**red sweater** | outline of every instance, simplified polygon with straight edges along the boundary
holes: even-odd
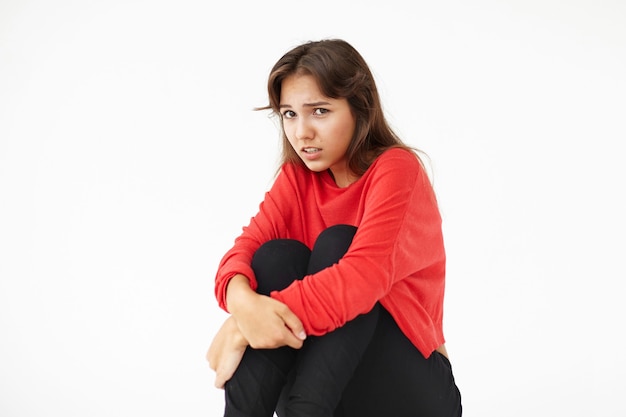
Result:
[[[337,264],[293,283],[284,290],[272,292],[271,296],[287,305],[300,318],[308,335],[322,335],[369,311],[377,301],[392,315],[402,331],[426,358],[444,341],[442,325],[445,272],[445,258],[440,215],[434,193],[428,178],[415,155],[403,149],[390,149],[378,157],[362,177],[346,188],[338,188],[328,172],[315,173],[304,167],[288,164],[284,165],[261,205],[258,212],[222,259],[216,275],[215,292],[220,306],[226,310],[225,296],[227,283],[237,273],[245,275],[254,290],[257,286],[250,264],[253,254],[262,243],[275,238],[289,238],[299,240],[311,248],[318,235],[327,227],[338,224],[354,225],[358,228],[349,250]]]

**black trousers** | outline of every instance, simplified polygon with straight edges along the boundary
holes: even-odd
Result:
[[[237,371],[225,386],[225,417],[272,417],[275,411],[279,417],[344,417],[419,416],[456,417],[461,415],[461,397],[455,383],[450,362],[436,351],[426,360],[404,335],[388,312],[377,303],[371,311],[358,317],[332,332],[320,337],[309,336],[300,350],[287,347],[275,349],[247,349]],[[272,291],[284,288],[294,280],[319,271],[336,263],[346,252],[356,231],[354,226],[336,225],[321,233],[312,250],[296,240],[280,239],[268,242],[259,249],[253,259],[252,266],[259,284],[257,292],[267,295]]]

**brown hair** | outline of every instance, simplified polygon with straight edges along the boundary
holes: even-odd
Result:
[[[282,83],[285,78],[294,74],[304,74],[314,76],[322,93],[331,98],[346,98],[356,120],[355,132],[347,151],[348,168],[355,174],[361,176],[376,158],[386,150],[393,147],[398,147],[418,151],[403,143],[390,127],[385,119],[377,88],[372,74],[366,62],[356,49],[344,40],[338,39],[326,39],[318,41],[309,41],[294,48],[281,57],[271,70],[268,81],[269,105],[258,109],[270,109],[281,118],[282,144],[282,164],[288,162],[304,165],[290,144],[282,128],[282,117],[279,108]]]

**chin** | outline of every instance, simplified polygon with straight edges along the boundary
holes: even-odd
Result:
[[[328,168],[329,167],[324,164],[317,163],[309,161],[302,160],[303,164],[310,170],[314,172],[322,172],[328,169]]]
[[[314,164],[305,164],[310,171],[316,172],[318,173],[326,171],[329,168],[327,167],[321,166]]]

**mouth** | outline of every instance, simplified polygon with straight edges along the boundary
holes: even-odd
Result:
[[[303,148],[302,151],[306,153],[311,154],[321,151],[321,148],[309,147],[305,148]]]

